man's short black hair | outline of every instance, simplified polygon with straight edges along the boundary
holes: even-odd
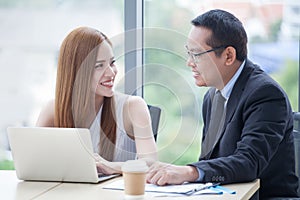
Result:
[[[218,9],[214,9],[216,10],[211,10],[203,14],[198,16],[190,22],[195,26],[204,27],[212,31],[211,37],[206,42],[209,46],[214,47],[223,46],[231,46],[235,48],[236,52],[237,60],[242,61],[247,58],[247,35],[242,24],[239,19],[232,14],[226,11]]]

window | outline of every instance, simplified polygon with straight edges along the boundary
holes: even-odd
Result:
[[[119,70],[117,78],[121,81],[123,77],[124,67],[122,56],[123,32],[123,0],[111,1],[87,0],[86,1],[74,0],[57,1],[49,0],[40,1],[38,0],[5,0],[0,2],[0,60],[1,72],[0,77],[2,94],[0,101],[1,118],[0,121],[0,160],[7,158],[2,149],[8,149],[6,134],[6,128],[9,126],[16,126],[21,125],[30,126],[34,126],[41,108],[50,100],[54,98],[58,52],[62,41],[70,31],[79,26],[89,26],[97,29],[103,32],[111,39],[114,44],[116,58],[119,58],[116,63]],[[118,84],[118,88],[122,89],[122,84]]]

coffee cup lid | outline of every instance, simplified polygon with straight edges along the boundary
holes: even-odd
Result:
[[[146,172],[148,171],[148,167],[145,161],[141,160],[129,160],[125,162],[122,166],[122,171],[125,172]]]

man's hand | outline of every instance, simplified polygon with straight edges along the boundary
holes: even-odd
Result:
[[[191,166],[178,166],[170,164],[159,162],[157,162],[151,166],[148,172],[146,179],[148,183],[150,183],[158,185],[177,184],[181,184],[185,182],[191,182],[196,180],[199,176],[198,172],[196,168]]]

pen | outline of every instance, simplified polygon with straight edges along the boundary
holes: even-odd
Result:
[[[188,195],[188,196],[193,194],[197,192],[203,190],[211,188],[209,187],[214,187],[219,185],[221,183],[207,183],[204,185],[202,185],[187,192],[186,195]]]
[[[236,194],[236,192],[235,191],[228,188],[224,187],[217,185],[219,186],[214,187],[215,190],[217,190],[227,193],[232,194]]]

